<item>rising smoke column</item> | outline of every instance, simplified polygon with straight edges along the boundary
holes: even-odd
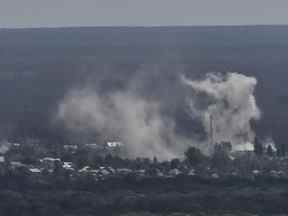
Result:
[[[159,102],[147,100],[128,91],[122,91],[111,93],[107,95],[100,95],[96,92],[88,88],[70,91],[59,106],[58,118],[62,120],[69,129],[76,130],[94,130],[108,138],[113,139],[117,139],[123,142],[126,154],[124,156],[129,158],[142,157],[147,157],[152,158],[155,156],[161,160],[169,159],[181,156],[188,145],[184,139],[176,134],[174,129],[175,125],[174,121],[166,116],[163,116],[160,111],[160,106]]]
[[[250,124],[251,120],[258,120],[261,116],[259,108],[257,106],[254,94],[255,87],[258,81],[253,77],[246,76],[238,73],[228,73],[224,74],[216,73],[210,73],[206,75],[205,79],[199,80],[191,80],[184,76],[182,76],[182,81],[190,90],[190,95],[188,101],[190,109],[190,113],[193,118],[200,118],[207,135],[212,136],[212,129],[213,131],[213,139],[214,143],[219,143],[223,141],[230,141],[234,150],[242,146],[246,146],[253,143],[255,135]]]
[[[123,142],[125,150],[125,157],[133,158],[138,157],[147,157],[151,158],[155,156],[162,160],[183,156],[184,151],[191,145],[198,147],[204,152],[209,153],[207,146],[208,141],[203,141],[203,137],[193,131],[188,136],[183,134],[179,135],[179,122],[175,114],[181,113],[189,119],[192,115],[191,123],[198,127],[199,120],[207,135],[211,133],[210,128],[210,119],[213,118],[214,143],[224,141],[231,141],[234,149],[250,149],[255,136],[250,124],[251,120],[260,118],[260,112],[255,101],[254,92],[257,81],[254,77],[250,77],[237,73],[218,74],[211,73],[201,80],[191,80],[184,76],[179,77],[179,73],[171,74],[167,78],[167,73],[163,73],[157,69],[154,73],[146,74],[150,71],[144,70],[130,80],[125,88],[104,93],[89,85],[85,88],[71,89],[61,102],[57,114],[57,119],[62,121],[70,131],[81,132],[94,132],[109,140],[115,140]],[[185,111],[187,106],[189,110],[189,116]]]

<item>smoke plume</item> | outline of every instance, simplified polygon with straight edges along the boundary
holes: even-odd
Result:
[[[113,140],[122,142],[124,147],[124,156],[129,158],[142,157],[147,157],[151,158],[155,156],[160,160],[164,160],[183,156],[184,151],[191,145],[196,146],[204,152],[209,153],[211,149],[211,120],[213,124],[213,144],[223,141],[230,141],[235,149],[241,149],[251,145],[255,136],[250,124],[251,119],[260,119],[260,112],[257,106],[254,95],[254,89],[257,83],[255,78],[236,73],[219,74],[211,73],[201,80],[189,79],[184,75],[179,77],[179,73],[167,72],[163,74],[160,69],[152,69],[150,75],[143,68],[137,76],[132,77],[124,88],[106,92],[100,92],[91,86],[72,90],[67,94],[59,106],[57,118],[64,122],[66,127],[72,131],[91,131],[101,135],[102,140]],[[181,123],[192,129],[188,134],[183,132]],[[206,134],[206,136],[199,136],[199,133]],[[187,115],[187,107],[189,111]],[[192,130],[196,128],[196,132]]]
[[[234,149],[239,149],[242,144],[243,148],[251,143],[253,143],[255,135],[250,124],[252,120],[258,120],[261,115],[256,103],[254,92],[257,81],[254,77],[245,76],[245,75],[237,73],[228,73],[224,74],[214,73],[210,73],[206,75],[205,79],[199,80],[190,80],[184,76],[182,76],[182,82],[191,89],[189,100],[190,113],[193,118],[198,118],[200,119],[207,134],[210,139],[209,142],[217,143],[224,142],[231,142]]]
[[[148,101],[130,92],[123,91],[101,96],[89,88],[70,92],[61,104],[59,108],[58,116],[65,121],[66,125],[73,130],[83,130],[95,129],[98,133],[103,135],[110,139],[114,139],[119,140],[124,143],[125,152],[125,156],[130,158],[141,157],[152,157],[156,156],[161,160],[169,159],[180,156],[186,148],[180,144],[184,144],[184,140],[175,134],[175,125],[173,120],[160,114],[160,104],[155,101]]]

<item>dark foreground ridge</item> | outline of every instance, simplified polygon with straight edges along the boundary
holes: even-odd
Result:
[[[27,177],[13,175],[1,177],[0,196],[0,210],[3,215],[31,216],[36,215],[65,215],[69,216],[96,215],[141,215],[139,212],[151,212],[151,215],[169,215],[176,212],[181,212],[175,215],[190,215],[212,215],[208,212],[213,212],[213,215],[225,215],[225,213],[232,215],[267,215],[288,214],[287,198],[288,180],[286,179],[265,178],[245,179],[238,178],[208,179],[181,175],[171,178],[161,178],[157,177],[137,178],[130,175],[115,178],[111,178],[97,182],[82,178],[73,181],[57,176],[51,177],[48,181],[33,179],[33,181]],[[137,214],[127,214],[130,212],[138,212]]]

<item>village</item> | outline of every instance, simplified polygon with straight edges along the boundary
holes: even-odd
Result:
[[[95,143],[82,145],[64,145],[52,150],[45,147],[39,143],[35,142],[28,144],[11,143],[7,141],[2,141],[0,147],[1,152],[0,161],[0,176],[11,175],[11,174],[24,175],[37,178],[43,178],[51,176],[65,176],[66,179],[71,181],[86,177],[95,182],[111,178],[118,177],[132,176],[136,178],[173,178],[179,176],[187,176],[206,179],[214,179],[237,178],[255,180],[264,177],[280,179],[288,179],[288,158],[282,152],[271,146],[261,147],[256,143],[252,149],[240,149],[236,151],[232,151],[228,142],[214,145],[214,153],[209,156],[205,155],[197,148],[191,147],[183,154],[183,158],[175,158],[168,161],[158,161],[156,156],[152,159],[146,158],[126,159],[120,157],[121,153],[122,143],[117,141],[109,142],[103,145],[99,145]]]

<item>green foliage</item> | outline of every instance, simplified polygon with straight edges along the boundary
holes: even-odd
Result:
[[[201,150],[195,147],[189,147],[185,153],[186,160],[193,166],[197,165],[203,162],[206,158],[204,154],[200,151]]]
[[[264,151],[263,145],[261,143],[256,136],[254,144],[254,150],[255,154],[259,156],[263,155]]]
[[[267,148],[267,152],[266,150],[267,155],[271,157],[274,156],[274,153],[271,145],[270,144]]]
[[[177,158],[173,159],[172,159],[170,163],[170,168],[172,169],[179,168],[181,164],[180,160]]]

